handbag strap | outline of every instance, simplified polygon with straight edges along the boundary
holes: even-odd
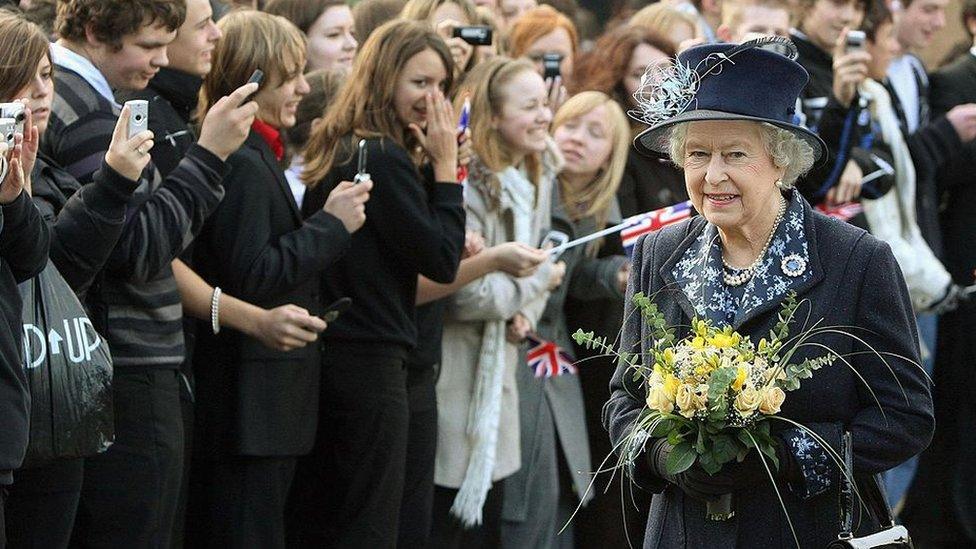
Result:
[[[840,499],[840,530],[839,539],[851,539],[853,536],[855,512],[858,498],[855,494],[859,494],[868,512],[880,525],[883,530],[894,526],[895,522],[887,503],[887,499],[883,487],[879,481],[877,475],[870,475],[859,484],[859,492],[855,491],[853,482],[856,482],[853,465],[853,442],[851,433],[846,431],[843,436],[841,453],[846,471],[841,474]]]

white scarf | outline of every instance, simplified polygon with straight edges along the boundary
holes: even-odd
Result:
[[[917,224],[916,209],[916,171],[888,93],[885,87],[869,78],[862,83],[862,88],[873,100],[870,104],[871,116],[880,126],[883,141],[890,146],[894,162],[896,187],[877,200],[861,199],[865,215],[874,236],[888,243],[903,273],[915,310],[920,311],[925,310],[946,294],[947,287],[951,282],[951,277],[925,241]]]
[[[482,509],[492,482],[492,475],[495,468],[504,373],[506,366],[506,324],[504,320],[486,322],[479,354],[477,377],[472,401],[469,406],[467,422],[467,433],[472,442],[472,448],[465,476],[450,511],[467,527],[482,524]],[[525,172],[514,167],[509,167],[495,174],[501,184],[503,197],[501,209],[507,204],[513,212],[514,236],[516,241],[532,246],[537,244],[534,240],[538,231],[535,221],[536,186],[526,177]]]

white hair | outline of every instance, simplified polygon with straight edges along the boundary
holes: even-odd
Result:
[[[787,130],[766,122],[756,122],[760,128],[760,134],[766,151],[775,166],[785,170],[782,180],[784,187],[792,188],[797,179],[804,174],[813,166],[815,159],[815,154],[811,145],[791,131]],[[687,134],[687,123],[681,123],[672,128],[669,134],[669,151],[672,162],[680,167],[684,167],[685,145]]]

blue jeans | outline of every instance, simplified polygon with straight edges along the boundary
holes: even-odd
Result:
[[[917,456],[888,471],[884,475],[885,487],[887,494],[889,506],[895,509],[902,503],[912,483],[918,464]],[[937,334],[938,316],[930,314],[917,314],[916,318],[920,340],[928,352],[926,357],[922,361],[922,365],[927,373],[931,378],[933,371]]]

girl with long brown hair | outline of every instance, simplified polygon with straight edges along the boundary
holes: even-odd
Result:
[[[323,276],[321,284],[324,302],[350,297],[352,304],[325,332],[318,436],[315,451],[300,467],[301,479],[293,496],[292,528],[296,546],[395,547],[406,464],[409,416],[406,359],[417,343],[416,306],[418,274],[440,283],[452,283],[457,272],[465,237],[461,187],[457,182],[457,120],[445,96],[453,84],[453,59],[445,42],[424,22],[397,20],[381,26],[366,40],[342,89],[320,123],[315,126],[306,149],[304,179],[309,186],[303,208],[312,212],[339,180],[355,177],[361,157],[374,185],[364,228],[352,236],[351,251]]]

